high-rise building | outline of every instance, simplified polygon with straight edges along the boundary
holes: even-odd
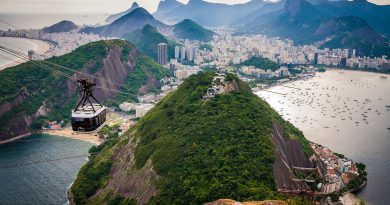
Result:
[[[179,59],[180,52],[180,48],[181,47],[177,46],[175,48],[175,59]]]
[[[193,49],[193,59],[195,60],[197,58],[198,48],[197,47],[193,47],[192,51]]]
[[[347,61],[345,60],[348,60],[344,57],[342,57],[340,61],[340,66],[346,67],[345,66],[347,65]]]
[[[167,46],[168,45],[164,43],[160,43],[159,45],[158,43],[158,63],[162,65],[166,65],[168,62]]]
[[[181,59],[181,60],[185,60],[186,56],[186,51],[185,47],[182,47],[181,50],[181,57],[180,55]]]
[[[189,61],[193,61],[194,57],[193,59],[194,55],[193,57],[193,49],[192,48],[188,48],[187,50],[186,48],[186,57],[188,58],[185,58]]]
[[[316,65],[318,64],[318,55],[320,54],[316,53],[315,52],[314,57],[313,64]]]

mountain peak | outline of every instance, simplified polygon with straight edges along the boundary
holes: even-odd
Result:
[[[125,11],[115,14],[114,14],[110,16],[105,20],[107,23],[111,23],[123,16],[130,13],[131,12],[136,9],[139,8],[139,4],[136,2],[134,2],[130,8]]]
[[[135,9],[140,7],[138,3],[136,2],[134,2],[131,7],[130,9]]]
[[[304,9],[312,7],[312,5],[306,1],[304,0],[286,0],[284,7],[284,13],[285,13],[292,17],[295,16],[299,15]]]
[[[135,9],[129,13],[122,17],[131,16],[148,16],[152,17],[152,16],[147,10],[142,7],[139,7]]]

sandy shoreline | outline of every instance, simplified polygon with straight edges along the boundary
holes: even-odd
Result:
[[[94,144],[97,145],[101,144],[102,142],[99,138],[98,134],[86,134],[74,132],[70,127],[68,127],[61,130],[50,130],[42,131],[43,134],[56,135],[65,137],[89,142]]]
[[[32,132],[21,135],[18,136],[8,140],[0,141],[0,145],[3,144],[9,143],[15,141],[29,136],[33,134],[42,134],[55,135],[69,138],[84,141],[89,142],[94,144],[97,145],[101,144],[102,142],[97,134],[83,134],[74,132],[70,127],[67,127],[67,128],[60,130],[52,130],[40,131],[32,133]]]

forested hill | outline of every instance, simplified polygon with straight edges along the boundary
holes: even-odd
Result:
[[[77,84],[73,81],[35,64],[31,62],[29,62],[0,71],[0,141],[9,139],[41,128],[44,122],[48,120],[62,120],[69,121],[71,110],[75,105],[78,99],[77,92]],[[51,62],[93,75],[100,79],[96,81],[97,85],[111,89],[120,90],[134,94],[145,94],[154,89],[159,87],[159,79],[166,75],[167,71],[162,67],[136,49],[133,45],[126,41],[116,40],[94,42],[80,47],[71,53],[58,57],[53,57],[47,61]],[[129,95],[118,95],[111,91],[95,88],[95,96],[102,102],[107,102],[114,98],[116,102],[126,100],[131,100]],[[75,73],[49,64],[49,66],[70,75],[76,80]],[[48,65],[42,61],[37,61],[39,62]]]
[[[177,44],[171,40],[166,38],[165,36],[160,33],[159,33],[157,29],[148,24],[141,29],[137,30],[125,35],[124,38],[132,43],[137,46],[137,48],[145,54],[153,59],[157,60],[157,52],[158,44],[161,43],[166,43],[168,46],[168,59],[174,58],[175,50],[175,46],[179,45]]]
[[[70,190],[70,200],[77,204],[201,204],[223,198],[228,198],[241,201],[285,198],[277,193],[277,184],[281,183],[280,178],[291,181],[289,174],[281,176],[286,171],[282,164],[281,157],[289,156],[283,159],[284,163],[296,166],[304,166],[312,152],[307,141],[301,132],[283,119],[265,102],[252,93],[249,87],[235,76],[228,73],[224,81],[214,81],[214,73],[203,73],[189,78],[175,91],[167,96],[121,137],[112,139],[101,145],[90,150],[91,154],[90,160],[83,166]],[[224,86],[223,94],[204,100],[203,96],[212,83]],[[290,151],[286,147],[292,148],[294,152],[279,154],[279,152]],[[290,156],[299,161],[298,164],[289,158]],[[282,141],[282,147],[277,141]]]

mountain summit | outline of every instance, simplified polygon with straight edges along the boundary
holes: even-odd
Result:
[[[312,154],[310,145],[301,132],[288,122],[283,120],[267,103],[252,93],[247,85],[232,74],[219,75],[208,72],[192,76],[181,84],[176,91],[168,95],[121,137],[113,139],[94,149],[89,160],[80,171],[70,190],[70,201],[76,204],[202,204],[220,199],[258,200],[283,198],[276,192],[278,188],[293,186],[309,189],[306,185],[293,181],[294,176],[288,166],[313,167],[308,159]],[[219,88],[215,96],[207,90]]]
[[[146,25],[148,24],[154,27],[161,25],[161,23],[156,20],[148,11],[141,7],[135,9],[129,13],[123,16],[116,20],[112,23],[105,27],[101,32],[102,35],[106,36],[117,37],[121,37],[125,34],[129,33],[137,29],[141,29]]]
[[[201,26],[195,22],[189,19],[186,19],[173,26],[173,30],[175,37],[183,39],[195,40],[202,41],[210,41],[215,33]]]
[[[129,13],[138,8],[139,8],[139,6],[137,2],[134,2],[131,7],[127,10],[119,13],[117,14],[110,15],[105,21],[107,22],[105,23],[111,23],[123,16]]]

